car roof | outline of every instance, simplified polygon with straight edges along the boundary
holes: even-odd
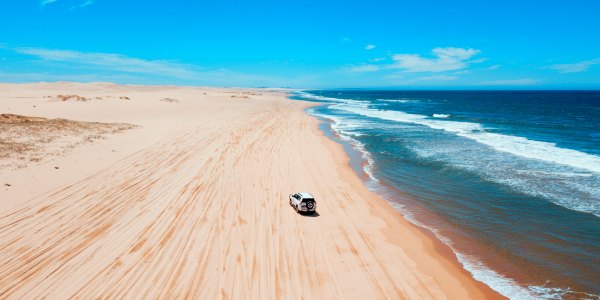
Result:
[[[299,192],[298,194],[303,198],[314,198],[312,194],[305,192]]]

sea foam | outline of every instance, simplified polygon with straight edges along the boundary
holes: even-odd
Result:
[[[362,123],[342,121],[340,118],[334,116],[319,114],[311,111],[312,115],[329,120],[332,130],[336,132],[340,138],[340,139],[349,144],[360,153],[361,159],[367,163],[363,167],[363,171],[368,175],[370,179],[376,182],[379,181],[373,174],[373,170],[375,163],[370,152],[365,149],[365,145],[355,138],[362,135],[354,130],[365,127]]]
[[[424,224],[416,220],[408,209],[402,205],[393,201],[389,203],[403,214],[411,223],[430,230],[441,241],[452,249],[461,265],[477,280],[485,283],[499,293],[511,299],[561,299],[571,291],[558,288],[550,288],[542,286],[529,286],[523,287],[513,280],[502,275],[488,267],[480,260],[473,256],[462,253],[455,248],[452,241],[443,235],[438,229]],[[485,133],[484,128],[479,124],[463,122],[445,121],[441,122],[429,119],[425,116],[394,111],[386,111],[369,109],[366,103],[350,105],[346,102],[338,103],[329,107],[339,109],[360,115],[399,122],[425,125],[432,128],[439,129],[458,134],[479,133]],[[378,182],[373,173],[374,162],[371,153],[365,149],[364,144],[353,137],[361,136],[360,130],[372,125],[364,120],[360,121],[329,115],[321,114],[311,111],[313,115],[327,119],[331,122],[331,128],[345,141],[352,145],[354,149],[361,153],[362,158],[368,163],[364,166],[364,170],[373,181]],[[572,172],[574,173],[566,173],[570,176],[588,176],[589,173]]]
[[[433,114],[433,117],[436,118],[448,118],[451,116],[448,114]]]
[[[366,148],[372,136],[391,134],[400,130],[409,130],[403,135],[422,134],[445,137],[439,139],[421,139],[420,143],[402,143],[403,147],[423,158],[475,173],[486,181],[492,181],[511,188],[516,191],[547,199],[554,203],[572,210],[590,213],[600,217],[600,188],[598,184],[600,176],[600,157],[577,150],[562,148],[553,143],[538,141],[519,136],[498,133],[494,129],[475,122],[461,122],[450,119],[450,115],[431,113],[427,115],[372,108],[384,106],[384,102],[406,103],[410,101],[402,99],[375,99],[380,103],[362,100],[322,97],[319,101],[327,102],[325,113],[318,116],[331,120],[332,129],[338,133],[340,137],[360,152],[367,163],[365,171],[372,178],[379,175],[373,159],[378,157],[376,152],[372,156]],[[518,284],[515,280],[493,270],[478,258],[458,251],[449,239],[441,234],[440,230],[420,223],[411,216],[410,209],[392,201],[390,203],[403,213],[409,221],[432,231],[441,241],[450,246],[465,269],[471,273],[474,278],[485,283],[498,292],[512,299],[559,299],[576,295],[598,300],[596,296],[550,286],[525,286]],[[382,186],[374,182],[369,187],[378,191]],[[393,143],[395,139],[383,139],[387,142]],[[411,104],[407,104],[407,109],[412,109]],[[441,131],[431,131],[426,128],[436,129]],[[412,124],[423,125],[424,127],[410,125]],[[375,119],[389,121],[384,122]]]
[[[496,150],[531,159],[535,159],[570,166],[579,169],[593,172],[600,173],[600,157],[575,150],[557,147],[556,144],[547,142],[531,140],[524,137],[487,132],[481,124],[468,122],[462,122],[432,119],[423,115],[405,113],[398,111],[369,109],[363,106],[359,106],[344,104],[340,104],[332,107],[338,109],[369,117],[393,121],[418,124],[456,134],[460,136],[468,138],[491,147]]]
[[[299,92],[294,92],[297,96],[315,101],[324,102],[334,103],[338,103],[355,104],[368,103],[367,101],[363,101],[351,99],[335,98],[321,96],[301,91],[297,91]]]

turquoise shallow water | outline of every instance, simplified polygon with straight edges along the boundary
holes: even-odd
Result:
[[[519,92],[509,91],[373,91],[334,90],[296,92],[291,98],[318,102],[322,105],[309,109],[310,113],[324,119],[328,128],[363,158],[365,179],[370,187],[381,194],[412,221],[435,232],[437,236],[454,249],[463,265],[477,278],[503,294],[515,299],[540,298],[598,298],[600,285],[600,92],[568,91]]]

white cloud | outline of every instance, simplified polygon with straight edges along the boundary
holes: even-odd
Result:
[[[41,0],[40,2],[41,6],[45,6],[49,4],[51,4],[57,2],[57,0]]]
[[[414,74],[410,74],[405,72],[394,72],[394,73],[384,76],[383,79],[392,85],[400,85],[405,86],[409,85],[420,86],[433,86],[452,85],[451,81],[459,80],[460,77],[451,75],[437,74],[425,76],[419,76],[415,77]]]
[[[376,48],[376,46],[372,44],[369,44],[365,46],[365,50],[371,50],[375,48]]]
[[[520,86],[533,85],[539,83],[540,81],[536,79],[526,78],[522,78],[520,79],[516,79],[498,80],[484,81],[480,83],[480,85],[495,86]]]
[[[143,82],[141,77],[133,75],[116,74],[112,75],[87,74],[56,74],[40,72],[22,73],[7,73],[0,70],[0,80],[4,82],[52,82],[61,81],[84,82],[121,82],[125,83],[138,82]]]
[[[60,81],[83,82],[109,82],[123,84],[163,85],[168,84],[179,85],[183,84],[213,86],[236,87],[259,87],[270,86],[274,87],[289,86],[296,86],[301,87],[306,85],[305,80],[311,82],[321,82],[321,80],[310,78],[289,78],[283,79],[251,74],[247,74],[226,70],[210,70],[199,73],[197,77],[184,80],[176,78],[148,76],[145,74],[125,73],[113,72],[115,73],[97,72],[94,70],[86,70],[92,73],[79,73],[80,69],[70,73],[68,69],[66,72],[56,72],[52,70],[41,72],[20,73],[4,72],[0,69],[0,82],[53,82]]]
[[[499,66],[501,65],[493,65],[489,67],[488,66],[487,70],[495,70],[501,67]]]
[[[156,60],[146,60],[137,58],[133,58],[118,54],[106,53],[96,53],[92,52],[88,53],[66,50],[54,50],[38,48],[18,48],[14,50],[19,53],[34,56],[44,60],[71,63],[80,66],[86,66],[112,70],[128,73],[151,74],[159,76],[186,79],[194,78],[199,73],[194,71],[191,66],[168,61]]]
[[[447,48],[436,48],[432,50],[433,58],[427,58],[417,54],[397,54],[392,56],[394,63],[389,67],[404,70],[404,72],[440,72],[464,69],[471,63],[476,63],[481,61],[469,61],[469,59],[478,54],[480,50],[469,48],[470,49],[449,47]]]
[[[363,65],[353,66],[346,68],[346,72],[347,71],[351,73],[356,73],[373,72],[378,71],[382,68],[380,66],[376,65],[368,64],[370,65]]]
[[[86,1],[81,3],[77,5],[73,6],[70,7],[69,10],[72,10],[86,7],[93,4],[95,2],[92,0],[88,0]]]
[[[488,59],[479,59],[471,60],[472,57],[480,53],[480,50],[469,48],[461,48],[450,47],[446,48],[436,48],[432,50],[433,58],[422,57],[420,54],[397,54],[390,56],[393,62],[388,64],[365,65],[349,68],[353,72],[369,72],[377,70],[390,69],[399,69],[406,73],[433,72],[441,72],[461,70],[465,69],[471,64],[480,63]],[[371,62],[378,62],[384,60],[383,58],[370,59]]]
[[[600,59],[594,59],[592,60],[584,61],[576,63],[568,64],[557,64],[549,66],[548,68],[553,69],[560,72],[561,73],[575,73],[580,72],[587,71],[589,67],[596,64],[600,64]]]
[[[351,42],[351,39],[347,37],[341,37],[341,41],[344,42]]]
[[[203,69],[197,66],[162,60],[146,60],[113,53],[82,52],[67,50],[54,50],[39,48],[9,48],[15,52],[40,58],[42,61],[30,61],[29,64],[43,71],[27,73],[4,73],[0,66],[0,81],[21,82],[48,81],[71,81],[82,82],[107,81],[120,83],[151,84],[186,84],[197,85],[255,87],[260,86],[298,86],[314,85],[324,81],[319,77],[301,76],[284,78],[272,77],[268,75],[242,73],[226,69]],[[45,60],[52,64],[44,64]]]
[[[415,78],[416,81],[446,81],[457,80],[458,78],[457,76],[441,75],[433,75],[431,76],[426,76]]]
[[[480,58],[478,59],[470,60],[469,63],[482,63],[490,59],[488,58]]]

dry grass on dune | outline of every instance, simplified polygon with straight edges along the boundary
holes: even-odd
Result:
[[[0,169],[17,169],[25,167],[30,163],[43,161],[49,157],[63,154],[80,145],[93,142],[95,140],[103,139],[108,135],[137,127],[130,124],[118,124],[76,121],[64,119],[50,119],[9,114],[0,114]]]
[[[68,102],[84,102],[94,100],[116,99],[123,100],[131,100],[131,98],[127,96],[115,96],[109,95],[101,97],[99,96],[82,96],[74,94],[58,94],[60,95],[52,96],[46,96],[42,97],[45,98],[57,101]]]

